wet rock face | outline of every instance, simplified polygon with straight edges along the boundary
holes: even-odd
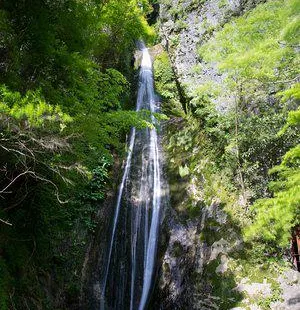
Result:
[[[199,1],[189,0],[170,0],[168,1],[162,1],[160,12],[160,34],[162,38],[162,43],[168,51],[179,81],[185,89],[186,97],[192,97],[196,87],[207,82],[212,82],[218,84],[223,90],[223,81],[225,77],[219,74],[216,69],[209,66],[202,61],[198,55],[197,50],[199,46],[213,35],[214,31],[220,29],[226,23],[236,16],[240,16],[260,3],[265,2],[265,0],[203,0]],[[227,109],[233,101],[229,94],[219,97],[216,101],[217,107],[221,110]]]
[[[114,206],[114,191],[107,193],[107,197],[103,205],[99,206],[99,211],[97,215],[98,223],[97,229],[94,236],[90,239],[89,245],[87,249],[85,261],[82,270],[82,284],[80,300],[81,298],[81,305],[79,309],[98,309],[100,304],[101,286],[100,280],[101,276],[104,272],[104,265],[105,261],[107,244],[109,243],[111,221],[106,219],[113,219],[114,210],[112,206]],[[115,176],[117,180],[116,171]]]
[[[227,272],[228,264],[228,256],[235,251],[239,251],[242,247],[242,242],[239,238],[238,234],[234,227],[228,225],[226,221],[227,217],[226,214],[216,202],[208,207],[203,207],[200,216],[192,220],[181,220],[180,214],[176,211],[171,209],[166,217],[166,230],[169,235],[169,240],[164,254],[162,259],[158,285],[154,294],[153,309],[213,309],[221,304],[220,299],[222,295],[227,293],[235,288],[236,283],[230,279],[230,275],[225,275],[224,280],[228,279],[230,286],[224,287],[220,281],[219,285],[224,288],[224,292],[219,296],[214,296],[212,288],[213,282],[212,277],[216,277],[216,281]],[[240,296],[239,292],[233,292],[232,296]]]
[[[271,307],[275,310],[296,310],[300,309],[300,273],[294,270],[289,270],[282,275],[277,279],[280,285],[280,287],[282,291],[282,301],[272,303]]]
[[[191,306],[190,295],[188,283],[188,279],[193,271],[193,267],[195,264],[195,247],[193,243],[193,235],[195,235],[195,228],[191,224],[190,227],[177,223],[173,219],[168,222],[170,237],[166,252],[163,258],[159,284],[159,288],[161,292],[161,299],[159,303],[159,309],[182,309],[187,306]]]

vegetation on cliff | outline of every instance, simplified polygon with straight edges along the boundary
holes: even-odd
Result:
[[[300,10],[298,1],[291,0],[287,1],[271,1],[258,6],[249,13],[226,24],[222,30],[217,32],[212,39],[200,47],[199,54],[206,61],[217,61],[219,70],[226,74],[228,88],[235,97],[235,131],[230,139],[236,150],[237,163],[242,177],[246,180],[250,180],[250,189],[255,188],[256,193],[251,198],[262,198],[261,190],[257,191],[255,175],[260,175],[259,169],[266,180],[271,179],[264,175],[271,167],[270,176],[274,179],[270,190],[274,192],[275,198],[261,200],[255,204],[252,209],[257,213],[257,218],[254,214],[254,223],[248,235],[260,236],[268,240],[273,240],[279,245],[288,245],[292,228],[299,224],[299,191],[299,146],[295,146],[299,141],[297,117],[300,111],[288,112],[299,106],[299,73],[298,69],[300,60],[298,48],[300,23],[299,22]],[[288,119],[288,124],[278,135],[279,128],[284,126],[285,119]],[[272,166],[279,163],[282,157],[282,164],[273,169]],[[292,145],[294,148],[285,153]],[[254,136],[256,144],[252,142]],[[274,176],[276,170],[278,177]]]
[[[288,249],[294,227],[299,225],[300,186],[299,149],[299,4],[296,0],[267,1],[244,11],[241,5],[238,17],[232,16],[221,25],[213,27],[211,23],[202,29],[205,35],[199,37],[197,67],[181,69],[182,51],[189,49],[181,46],[189,36],[188,29],[175,28],[181,19],[189,20],[188,5],[190,1],[180,1],[181,11],[170,21],[163,20],[162,32],[166,41],[166,29],[181,39],[175,45],[168,41],[170,60],[163,56],[157,58],[154,64],[157,86],[168,110],[172,112],[172,105],[178,109],[179,94],[169,94],[168,90],[176,88],[176,79],[186,91],[187,108],[175,113],[166,129],[168,138],[166,149],[170,179],[171,204],[186,221],[197,221],[202,228],[199,236],[204,248],[213,247],[214,243],[225,242],[229,248],[225,254],[216,257],[217,262],[204,262],[203,273],[190,279],[190,284],[200,295],[205,293],[207,283],[212,284],[211,293],[220,300],[210,301],[224,310],[236,306],[245,306],[236,292],[237,283],[243,279],[261,283],[265,279],[272,284],[270,297],[262,296],[256,300],[247,295],[247,299],[264,309],[270,309],[272,303],[281,300],[277,276],[287,263],[284,259]],[[212,0],[194,4],[199,13],[203,4],[205,14],[209,15],[214,8]],[[173,16],[172,1],[163,1],[166,5],[163,17]],[[227,218],[226,223],[219,222],[219,217],[209,215],[215,207]],[[224,273],[218,271],[222,258],[226,261]],[[243,240],[242,249],[234,243]],[[173,73],[179,70],[179,78]]]

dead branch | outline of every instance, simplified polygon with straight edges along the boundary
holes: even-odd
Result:
[[[0,191],[0,195],[1,193],[9,193],[7,192],[6,192],[6,188],[7,189],[18,179],[22,176],[26,175],[27,174],[33,173],[34,175],[34,172],[27,170],[26,171],[21,173],[10,182],[5,188]],[[10,193],[12,192],[8,192]]]
[[[12,226],[12,224],[7,221],[4,220],[0,218],[0,222],[5,223],[7,225]]]
[[[65,204],[69,202],[67,201],[62,201],[59,197],[59,190],[56,184],[52,181],[37,175],[33,172],[31,172],[34,176],[37,179],[45,182],[50,184],[54,187],[56,192],[55,193],[57,199],[60,204]]]
[[[60,204],[65,204],[69,202],[67,201],[62,201],[59,196],[59,191],[58,187],[54,182],[50,180],[37,175],[34,171],[26,170],[26,171],[21,173],[10,182],[5,188],[0,191],[0,194],[3,193],[7,194],[12,192],[6,192],[7,189],[18,179],[23,176],[27,174],[32,175],[34,179],[40,180],[47,183],[51,184],[55,189],[55,194],[57,199]]]
[[[13,152],[17,153],[22,156],[26,157],[26,154],[25,154],[18,150],[4,147],[3,145],[0,145],[0,147],[4,149],[5,151],[9,152]]]

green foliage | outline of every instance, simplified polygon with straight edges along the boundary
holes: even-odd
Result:
[[[177,20],[179,21],[176,21],[175,26],[175,31],[179,32],[183,30],[183,29],[187,29],[188,25],[187,23],[181,20]]]
[[[163,111],[169,114],[174,115],[182,115],[181,105],[179,97],[178,91],[175,80],[175,76],[173,71],[171,65],[167,52],[163,52],[155,58],[154,65],[155,85],[157,91],[163,100]]]
[[[25,122],[28,127],[43,127],[47,123],[59,123],[61,130],[66,126],[66,124],[72,121],[71,117],[65,113],[63,113],[60,107],[47,104],[44,99],[43,100],[38,92],[28,91],[23,98],[18,92],[10,92],[4,85],[0,89],[0,109],[1,113],[5,113],[16,120],[20,123]]]
[[[232,172],[232,177],[242,190],[249,188],[248,195],[251,200],[267,195],[266,184],[273,177],[267,175],[268,169],[279,163],[280,158],[297,140],[296,130],[289,130],[284,137],[276,134],[284,124],[284,119],[287,115],[288,111],[294,108],[298,93],[299,83],[294,84],[297,78],[297,68],[299,61],[299,56],[294,41],[298,36],[297,23],[299,11],[294,0],[272,1],[258,5],[252,10],[240,17],[235,18],[228,23],[203,45],[199,49],[200,56],[207,64],[216,63],[219,71],[227,76],[221,90],[216,90],[207,83],[200,86],[191,101],[191,111],[203,124],[207,133],[212,131],[215,135],[210,135],[210,139],[215,139],[219,136],[216,149],[221,151],[222,158],[219,162],[221,168],[228,167]],[[227,107],[227,115],[224,116],[214,110],[215,103],[224,100],[221,96],[226,92],[234,97],[232,105]],[[206,118],[211,121],[206,123]]]
[[[99,83],[101,86],[98,93],[100,108],[102,111],[114,109],[121,109],[121,101],[128,92],[129,90],[129,84],[125,77],[118,71],[114,69],[107,69],[105,73],[101,73]]]
[[[299,205],[300,201],[300,143],[298,145],[289,150],[283,157],[280,165],[276,166],[270,170],[270,174],[276,174],[276,180],[270,183],[270,190],[274,193],[273,197],[263,199],[256,201],[252,208],[255,212],[254,222],[246,231],[246,236],[249,238],[263,238],[269,241],[273,241],[281,246],[287,246],[290,240],[291,231],[292,227],[299,225],[300,221]],[[288,126],[300,126],[300,109],[289,113],[286,130]]]
[[[9,308],[52,309],[78,308],[80,274],[85,252],[86,232],[94,230],[96,214],[108,188],[113,153],[123,155],[125,136],[131,126],[143,127],[153,126],[150,113],[126,111],[124,107],[133,108],[133,100],[130,87],[133,76],[130,64],[136,41],[142,38],[149,42],[154,39],[153,31],[146,22],[146,15],[152,10],[147,0],[53,1],[12,1],[6,0],[1,3],[0,18],[0,54],[1,58],[0,75],[0,230],[1,253],[0,262],[0,308],[4,310]]]
[[[96,168],[92,170],[92,173],[93,177],[89,185],[89,192],[85,192],[83,196],[86,200],[87,199],[94,201],[101,201],[105,196],[105,192],[106,182],[108,178],[108,172],[107,168],[110,167],[107,165],[111,164],[107,159],[103,158],[101,165],[97,166]]]
[[[289,101],[290,100],[294,99],[295,100],[299,100],[300,98],[300,83],[293,84],[290,88],[278,93],[277,95],[280,97],[281,97],[281,101],[285,103]]]
[[[293,45],[299,36],[299,32],[297,30],[299,26],[299,10],[297,6],[297,0],[287,0],[285,1],[269,1],[265,4],[259,5],[250,13],[245,16],[237,18],[224,26],[223,30],[216,33],[215,37],[205,44],[199,49],[199,53],[206,61],[217,60],[220,70],[228,72],[231,77],[237,77],[247,79],[247,81],[254,79],[261,81],[272,80],[276,80],[283,70],[289,68],[288,72],[288,76],[296,75],[296,69],[299,64],[299,57],[297,51]]]
[[[80,216],[83,222],[87,229],[93,231],[96,226],[96,222],[92,219],[95,217],[97,210],[97,204],[102,202],[105,197],[105,193],[107,189],[109,177],[109,169],[112,164],[111,158],[103,157],[98,161],[98,165],[91,171],[91,178],[89,182],[79,196],[78,207],[80,209],[80,205],[84,206],[83,210],[83,214]]]
[[[217,273],[216,268],[220,265],[221,261],[220,254],[218,258],[208,263],[205,269],[203,276],[211,283],[212,287],[213,296],[217,296],[221,299],[217,303],[224,309],[231,309],[238,301],[242,299],[242,295],[239,291],[235,290],[236,284],[234,280],[232,272],[228,271],[224,274]],[[230,298],[227,297],[230,296]]]
[[[66,202],[68,190],[70,194],[75,189],[70,185],[75,181],[85,181],[86,169],[76,162],[74,157],[72,162],[60,159],[70,153],[70,143],[65,129],[71,119],[57,106],[50,106],[43,100],[38,92],[29,91],[23,96],[16,92],[11,92],[5,87],[1,87],[0,102],[1,109],[0,116],[0,151],[1,171],[0,176],[1,208],[0,212],[1,226],[1,244],[3,264],[1,262],[1,283],[7,283],[3,288],[1,299],[9,302],[2,309],[7,309],[12,302],[20,308],[25,302],[33,309],[35,303],[41,303],[41,299],[45,299],[42,303],[46,306],[46,297],[37,282],[39,270],[34,268],[33,261],[46,271],[59,235],[65,228],[68,211],[60,206]],[[12,291],[17,291],[14,299],[8,298]],[[27,296],[32,296],[28,301]]]
[[[134,0],[127,1],[125,0],[110,0],[103,8],[102,15],[104,25],[109,27],[108,31],[104,32],[103,36],[108,34],[114,42],[120,42],[118,45],[120,56],[122,53],[126,53],[126,48],[133,45],[132,38],[142,38],[145,40],[151,41],[154,37],[153,29],[149,27],[144,16],[150,12],[151,8],[147,0],[140,1]]]

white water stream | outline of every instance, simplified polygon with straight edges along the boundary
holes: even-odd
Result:
[[[160,159],[161,159],[158,133],[155,128],[151,129],[137,130],[133,127],[129,139],[129,148],[124,170],[116,201],[114,218],[112,223],[111,238],[108,247],[101,287],[100,310],[112,309],[119,310],[125,309],[136,310],[143,310],[147,308],[155,276],[157,249],[161,216],[161,210],[164,203],[163,192],[163,180]],[[142,56],[136,110],[149,110],[153,113],[157,111],[153,80],[152,64],[148,49],[144,47],[142,51]],[[152,114],[152,121],[157,122]]]

